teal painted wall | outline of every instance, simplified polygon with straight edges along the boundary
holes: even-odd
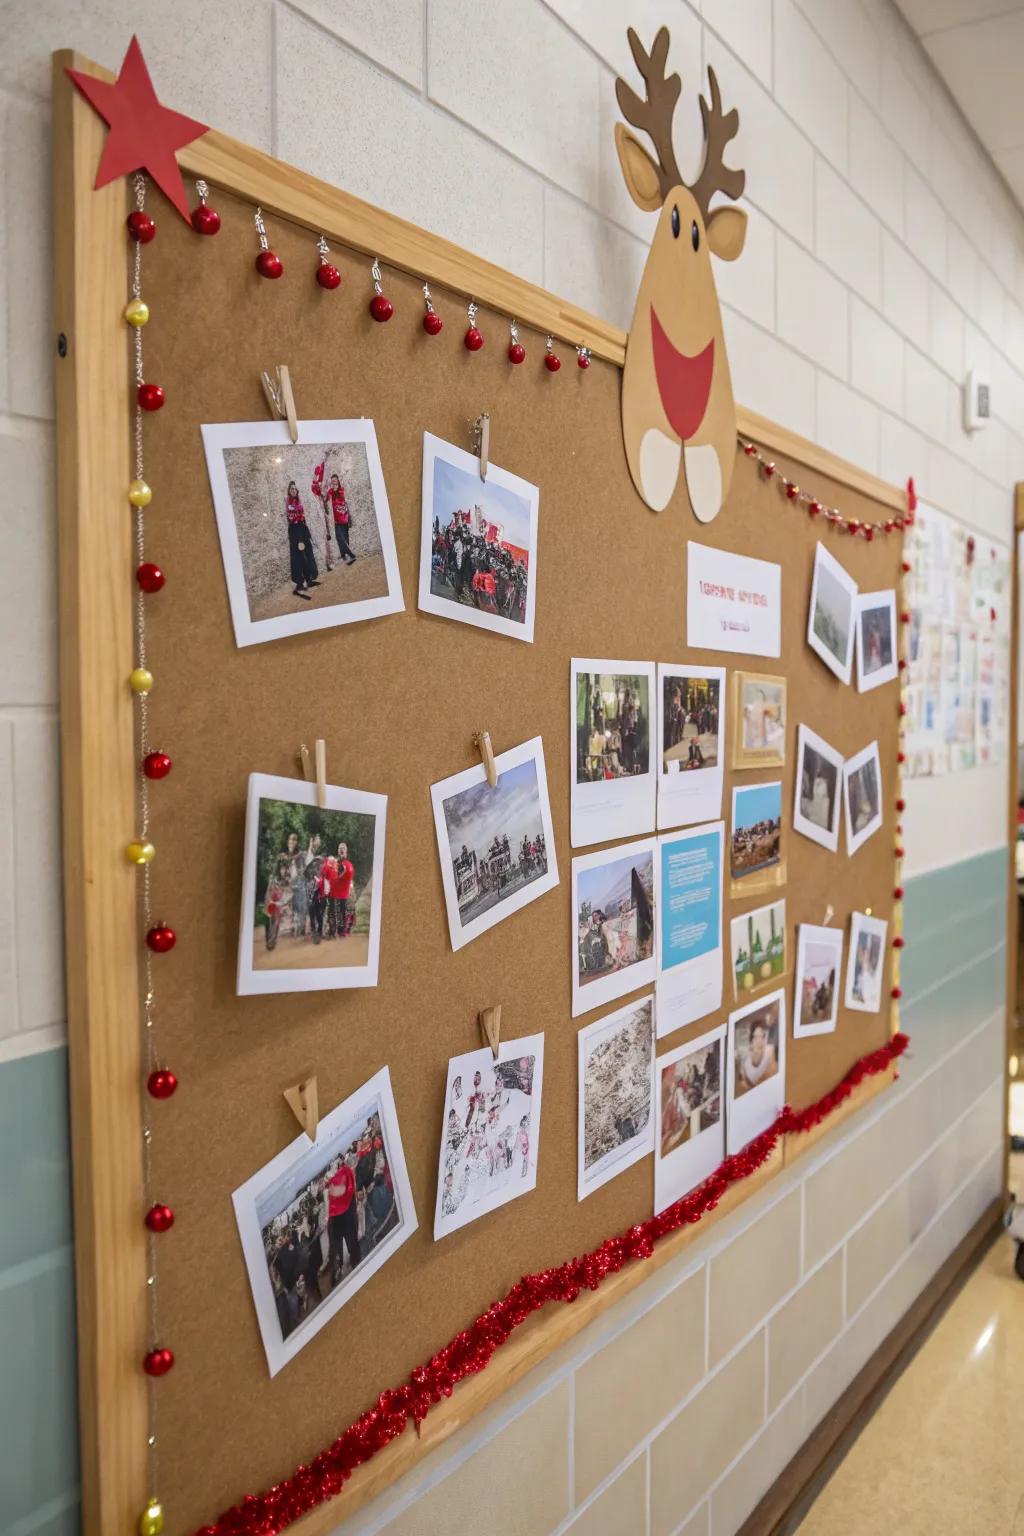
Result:
[[[0,1384],[0,1536],[74,1536],[79,1529],[71,1201],[67,1133],[66,1051],[61,1048],[0,1066]],[[952,1048],[958,1036],[1001,1007],[1005,988],[1006,850],[998,850],[908,882],[905,909],[907,945],[903,967],[904,1026],[913,1038],[912,1057],[905,1070],[911,1078]]]

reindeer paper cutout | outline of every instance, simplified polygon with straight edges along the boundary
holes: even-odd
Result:
[[[711,256],[733,261],[743,252],[747,214],[733,206],[710,208],[712,196],[719,191],[736,200],[743,192],[746,173],[724,165],[725,148],[738,131],[738,111],[723,113],[716,73],[709,67],[710,102],[700,98],[705,141],[704,163],[694,184],[686,186],[677,167],[672,142],[672,120],[681,89],[679,74],[665,75],[670,33],[661,27],[648,55],[631,27],[627,33],[632,54],[647,89],[644,101],[620,78],[616,82],[616,98],[627,122],[650,137],[656,160],[622,122],[615,125],[616,146],[627,187],[637,206],[660,215],[640,286],[628,341],[622,385],[622,428],[629,471],[638,491],[651,510],[661,511],[670,503],[682,469],[691,508],[701,523],[715,518],[729,492],[736,450],[736,415]]]

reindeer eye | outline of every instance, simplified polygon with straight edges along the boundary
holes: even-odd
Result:
[[[680,218],[679,211],[677,206],[673,206],[671,214],[671,225],[674,238],[678,238],[680,233]]]
[[[696,221],[693,221],[691,229],[691,238],[693,249],[696,252],[699,248],[699,231]]]

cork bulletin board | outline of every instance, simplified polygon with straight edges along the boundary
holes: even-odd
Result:
[[[734,730],[731,673],[740,668],[788,678],[786,767],[733,771],[727,743],[722,813],[728,837],[732,787],[782,778],[784,886],[734,901],[724,884],[722,1011],[658,1042],[659,1054],[719,1023],[732,1005],[728,923],[733,916],[784,896],[787,922],[786,1100],[798,1107],[817,1099],[892,1032],[887,1003],[877,1015],[840,1010],[835,1034],[791,1039],[796,925],[846,922],[854,908],[890,919],[893,905],[898,684],[865,695],[841,684],[805,644],[814,547],[820,536],[864,591],[899,586],[900,541],[843,539],[787,502],[740,453],[726,506],[713,524],[699,525],[681,497],[658,515],[634,491],[622,450],[616,334],[539,298],[506,274],[488,288],[484,263],[475,274],[485,348],[472,355],[461,346],[468,282],[447,288],[447,246],[417,232],[418,260],[386,266],[386,288],[397,313],[388,326],[370,320],[368,242],[352,221],[323,215],[343,285],[333,294],[314,285],[315,238],[303,213],[284,218],[254,154],[213,133],[188,149],[224,222],[216,240],[203,241],[168,213],[145,257],[147,374],[163,383],[169,406],[147,430],[147,476],[157,491],[146,536],[169,581],[148,611],[150,741],[173,755],[174,771],[153,797],[151,835],[159,856],[159,916],[174,924],[179,942],[160,962],[161,1042],[182,1083],[152,1142],[151,1187],[175,1206],[175,1227],[160,1247],[160,1330],[175,1347],[176,1368],[159,1386],[159,1442],[168,1536],[187,1536],[240,1496],[286,1477],[525,1273],[554,1265],[652,1213],[650,1156],[577,1203],[577,1030],[599,1015],[571,1018],[570,744],[567,726],[570,657],[625,657],[727,667],[723,706]],[[260,370],[288,364],[299,418],[372,418],[388,491],[406,607],[401,614],[237,648],[199,426],[267,418]],[[230,1194],[297,1134],[281,1091],[310,1071],[318,1075],[321,1117],[383,1066],[389,1066],[419,1225],[416,1234],[275,1379],[267,1374]],[[236,997],[235,978],[247,778],[251,772],[298,777],[297,750],[317,737],[326,739],[328,782],[388,796],[379,986],[374,989]],[[536,640],[531,646],[417,611],[423,431],[468,448],[468,423],[489,410],[492,461],[540,486]],[[543,737],[560,885],[459,951],[450,948],[429,785],[478,762],[472,733],[485,728],[499,752],[537,735]],[[500,1002],[504,1038],[544,1032],[544,1088],[537,1189],[435,1244],[431,1229],[448,1058],[479,1046],[478,1011]],[[782,568],[782,659],[687,650],[685,602],[688,541],[777,562]],[[847,757],[877,738],[883,779],[883,827],[852,858],[817,846],[792,830],[797,723],[804,722]],[[777,465],[853,518],[890,517],[898,495],[778,432]],[[254,273],[253,203],[260,197],[287,277],[267,284]],[[530,364],[513,370],[505,360],[509,312],[518,313]],[[540,368],[546,328],[562,339],[566,366],[555,376]],[[423,277],[446,324],[438,339],[422,333]],[[359,1502],[358,1475],[321,1523],[295,1527],[326,1530]],[[100,722],[78,714],[67,751],[87,755]],[[585,374],[575,368],[570,344],[590,337],[596,355]],[[112,531],[117,561],[131,561],[123,527]],[[138,1325],[134,1299],[124,1312],[119,1339]],[[109,345],[124,372],[123,335],[113,331]],[[84,542],[98,530],[68,507]],[[316,186],[277,165],[278,181]],[[87,1136],[80,1088],[75,1138]],[[101,1369],[85,1352],[84,1369],[93,1386]],[[99,200],[80,174],[76,198]],[[96,1047],[73,1033],[73,1055]]]

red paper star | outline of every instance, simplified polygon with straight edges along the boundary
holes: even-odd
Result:
[[[114,85],[70,68],[66,72],[110,128],[94,184],[96,189],[119,177],[144,168],[186,220],[191,217],[175,151],[206,133],[206,125],[161,105],[157,97],[137,38],[133,35]]]

